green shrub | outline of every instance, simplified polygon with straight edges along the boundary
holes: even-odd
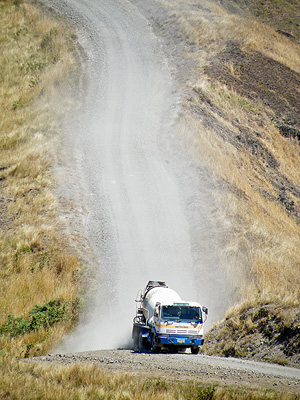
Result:
[[[67,305],[68,303],[60,299],[54,299],[44,305],[40,306],[41,305],[36,305],[29,313],[31,320],[30,326],[31,330],[37,331],[42,325],[45,329],[62,321],[65,317],[67,313]]]
[[[24,335],[26,333],[30,331],[30,321],[22,317],[15,317],[11,314],[9,314],[7,318],[7,321],[1,326],[0,327],[0,334],[3,335],[7,334],[12,338],[20,335]]]
[[[43,305],[36,305],[29,313],[28,318],[21,317],[15,317],[11,314],[9,314],[5,323],[0,326],[0,335],[6,335],[12,338],[34,331],[38,331],[42,326],[46,329],[68,319],[73,321],[77,319],[81,305],[80,300],[76,299],[70,303],[59,298],[50,301]]]

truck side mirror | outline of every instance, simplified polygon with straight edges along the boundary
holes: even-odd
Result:
[[[208,308],[204,306],[203,305],[202,310],[206,315],[208,315]]]

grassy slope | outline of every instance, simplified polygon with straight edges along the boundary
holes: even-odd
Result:
[[[60,232],[57,215],[58,205],[54,192],[55,184],[51,169],[54,157],[59,147],[58,135],[60,114],[55,105],[59,104],[68,109],[69,105],[65,100],[63,104],[60,95],[63,85],[67,85],[66,79],[74,68],[74,58],[72,54],[72,40],[57,22],[46,17],[29,1],[8,1],[0,1],[0,80],[1,84],[0,95],[1,119],[0,124],[0,290],[2,294],[0,298],[0,341],[2,353],[14,354],[20,357],[43,353],[49,350],[74,323],[77,313],[77,289],[76,277],[78,266],[77,256],[70,251]],[[58,117],[53,119],[54,112]]]
[[[185,112],[182,118],[182,137],[186,140],[196,157],[200,156],[207,164],[216,183],[214,191],[218,224],[222,238],[221,249],[224,268],[230,277],[237,304],[228,314],[225,320],[211,331],[207,337],[206,353],[247,357],[283,363],[300,363],[300,333],[299,327],[300,281],[299,229],[300,215],[299,167],[300,155],[298,138],[300,127],[299,113],[300,103],[300,48],[296,41],[276,32],[274,28],[255,19],[248,10],[238,10],[237,1],[217,2],[201,0],[196,4],[189,0],[160,0],[163,18],[156,20],[160,34],[177,43],[177,56],[186,59],[192,67],[187,73],[189,88],[185,103]],[[257,7],[268,5],[268,11],[274,4],[274,12],[289,16],[285,2],[249,2],[242,3]],[[299,6],[294,2],[293,7],[299,11]],[[227,9],[220,7],[220,3],[225,4]]]
[[[300,102],[299,90],[300,86],[299,64],[300,48],[295,42],[250,19],[251,25],[242,19],[231,16],[235,31],[230,39],[236,43],[224,43],[224,50],[203,69],[219,94],[209,94],[216,107],[213,113],[223,110],[225,117],[221,122],[226,130],[224,135],[216,132],[228,149],[221,155],[221,161],[224,156],[236,170],[224,172],[224,168],[218,174],[229,189],[227,195],[234,204],[227,208],[227,216],[234,216],[233,227],[226,235],[225,252],[235,249],[234,264],[238,269],[239,253],[243,253],[249,275],[245,283],[251,287],[241,291],[242,304],[229,312],[224,322],[210,333],[211,343],[206,347],[209,353],[262,359],[287,364],[300,365],[300,310],[300,260],[298,251],[300,238],[300,193],[299,189],[300,173],[298,166],[300,157],[299,138],[300,120],[299,116]],[[284,30],[292,15],[295,23],[299,23],[300,7],[296,2],[277,1],[273,2],[238,2],[260,17],[262,21],[269,23],[276,29]],[[298,38],[299,29],[292,33]],[[232,109],[228,114],[228,101]],[[289,140],[285,134],[290,134]]]
[[[252,0],[221,0],[218,2],[225,6],[228,10],[246,15],[250,14],[256,17],[263,22],[268,24],[295,39],[299,44],[300,38],[300,6],[298,0],[274,0],[270,1]]]

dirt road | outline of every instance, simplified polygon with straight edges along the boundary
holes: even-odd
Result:
[[[103,350],[105,351],[83,352],[83,353],[59,355],[51,355],[36,358],[35,360],[48,363],[63,364],[65,365],[76,362],[86,362],[95,364],[101,367],[114,372],[124,372],[141,376],[152,376],[169,380],[180,380],[185,379],[202,381],[206,383],[232,387],[258,389],[262,392],[267,389],[272,389],[275,391],[293,393],[299,393],[300,381],[300,370],[298,369],[263,363],[234,359],[229,359],[199,355],[185,354],[149,354],[145,353],[139,354],[129,350]]]
[[[62,351],[82,351],[97,348],[115,348],[131,340],[131,325],[135,310],[134,300],[138,290],[144,287],[148,280],[164,280],[184,298],[200,302],[210,308],[211,316],[210,323],[222,316],[228,304],[228,285],[219,267],[214,229],[210,212],[213,205],[208,193],[209,182],[200,164],[191,161],[178,139],[176,129],[176,118],[180,108],[180,90],[173,77],[173,68],[165,54],[163,44],[156,38],[148,22],[133,4],[125,0],[110,1],[72,0],[50,0],[46,4],[68,18],[77,28],[79,43],[83,50],[84,83],[81,109],[67,121],[66,153],[70,155],[65,167],[65,180],[61,186],[61,195],[69,198],[75,205],[76,212],[71,230],[79,230],[86,236],[92,249],[99,274],[88,309],[77,331],[65,342]],[[211,240],[200,245],[192,235],[195,226],[205,232],[205,237]],[[112,328],[107,336],[107,324]]]

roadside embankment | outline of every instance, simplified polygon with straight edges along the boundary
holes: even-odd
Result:
[[[55,191],[56,183],[53,171],[54,160],[60,160],[60,122],[65,112],[75,104],[66,94],[76,71],[74,44],[75,35],[71,28],[45,15],[31,0],[17,1],[0,1],[0,80],[1,84],[0,97],[1,118],[0,123],[0,290],[0,333],[1,355],[13,355],[22,358],[47,352],[76,323],[79,309],[77,278],[79,266],[77,254],[70,248],[68,240],[63,235],[63,226],[59,218],[59,204]]]
[[[300,123],[299,117],[300,101],[300,49],[297,38],[298,26],[294,24],[295,31],[294,38],[283,33],[291,15],[299,12],[299,5],[295,2],[273,2],[205,1],[157,0],[154,5],[139,4],[146,14],[151,16],[156,34],[164,38],[171,56],[178,66],[178,79],[185,91],[184,110],[182,114],[180,135],[194,158],[204,161],[214,179],[215,185],[212,189],[215,203],[214,217],[221,242],[221,255],[223,268],[232,283],[232,295],[235,305],[222,322],[209,332],[204,350],[210,354],[231,355],[283,363],[299,363],[300,335],[299,311],[300,295],[299,245],[300,201],[299,141]],[[198,229],[198,253],[208,245],[205,234]],[[279,19],[271,19],[274,14],[281,15]]]

